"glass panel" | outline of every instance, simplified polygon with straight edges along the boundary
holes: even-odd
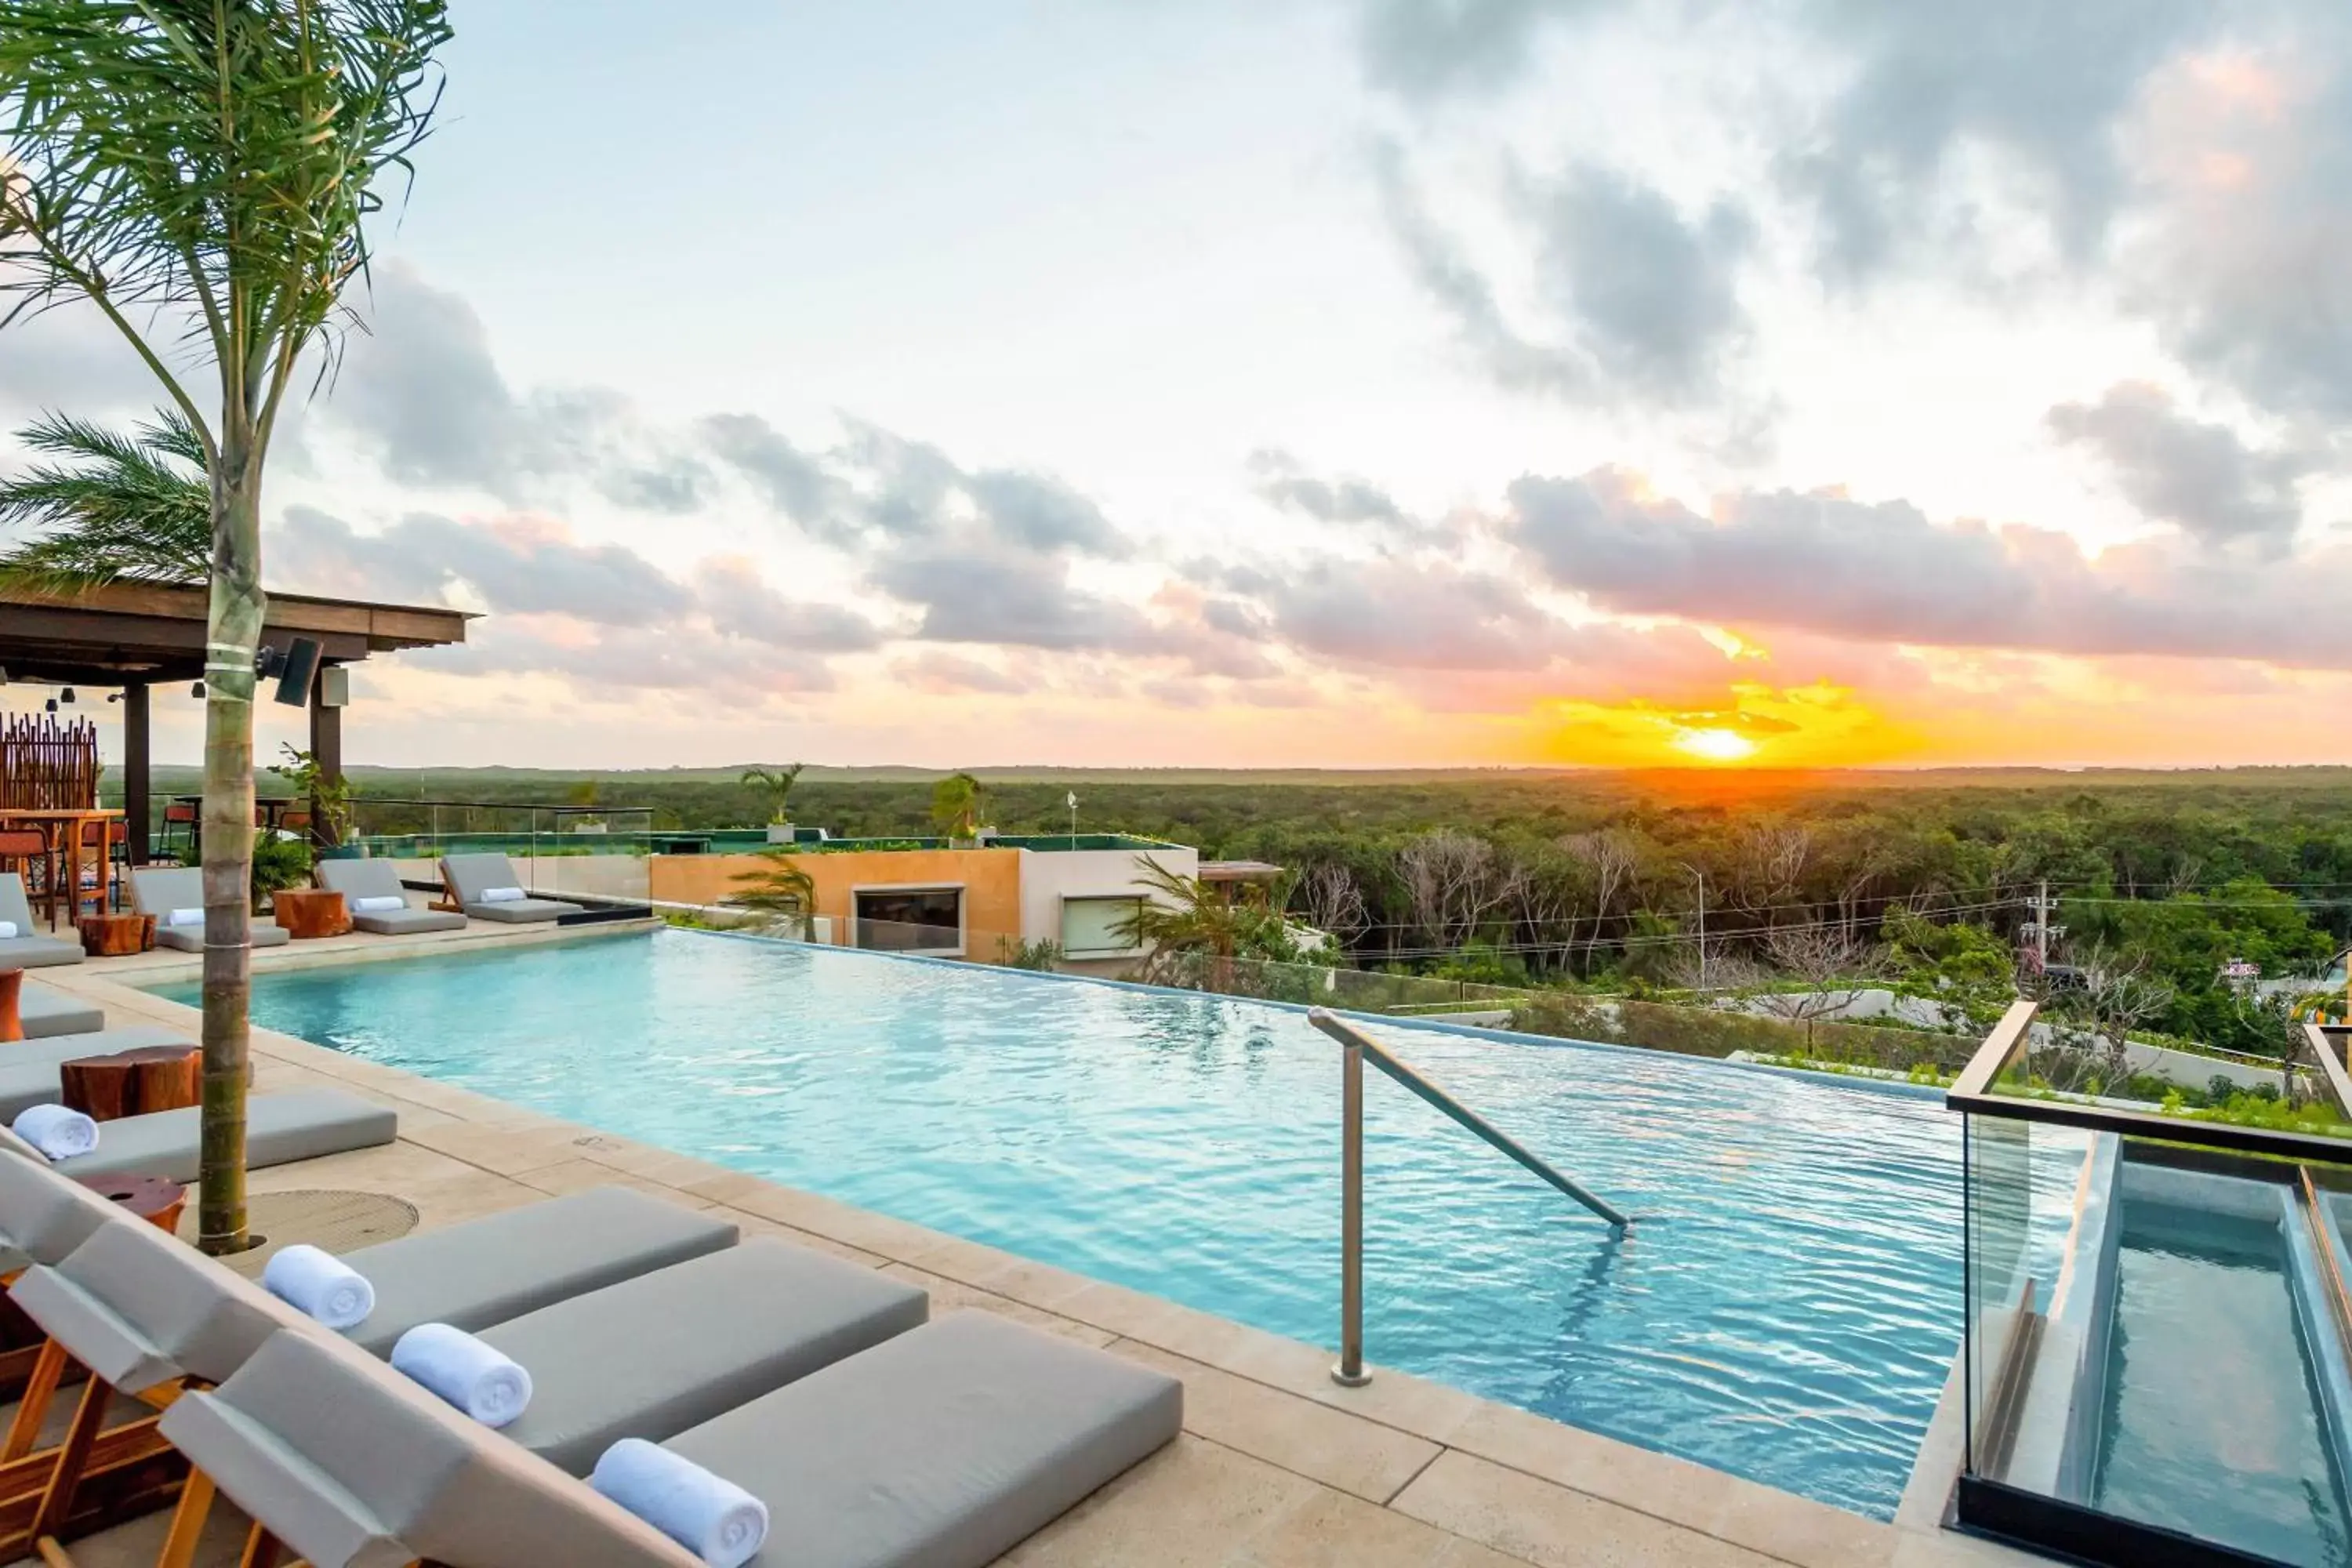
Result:
[[[1119,931],[1121,922],[1130,920],[1139,909],[1141,900],[1130,898],[1068,898],[1063,901],[1061,925],[1061,944],[1066,955],[1124,954],[1133,950],[1132,942]]]
[[[959,952],[962,950],[961,889],[949,889],[857,892],[855,944],[873,951]]]

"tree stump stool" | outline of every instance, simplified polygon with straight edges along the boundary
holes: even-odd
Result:
[[[132,913],[108,913],[80,918],[77,923],[84,953],[90,957],[113,956],[141,953],[152,948],[154,917]]]
[[[62,1103],[101,1122],[130,1116],[196,1106],[200,1101],[202,1053],[196,1047],[159,1046],[64,1061],[59,1066]]]
[[[352,929],[344,896],[338,891],[313,889],[283,889],[272,895],[272,916],[292,940],[304,940],[344,935]]]
[[[13,1042],[24,1039],[20,1011],[20,995],[23,973],[21,969],[0,970],[0,1042]]]
[[[175,1236],[188,1191],[183,1184],[160,1177],[131,1175],[76,1178],[83,1185],[169,1234]]]

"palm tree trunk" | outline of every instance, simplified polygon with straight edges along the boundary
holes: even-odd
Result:
[[[243,1250],[246,1245],[246,1113],[249,1048],[251,860],[254,841],[253,703],[256,683],[252,664],[267,607],[259,575],[258,475],[250,462],[250,428],[226,431],[214,502],[215,546],[209,600],[202,866],[206,932],[203,965],[203,1074],[200,1163],[199,1246],[215,1255]]]

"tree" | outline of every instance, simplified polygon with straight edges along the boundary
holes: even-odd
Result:
[[[287,393],[310,359],[321,377],[331,369],[350,313],[341,294],[367,265],[366,221],[383,205],[376,183],[388,170],[407,174],[439,99],[431,56],[450,36],[443,0],[0,0],[0,287],[16,298],[0,324],[79,300],[98,310],[146,364],[196,440],[210,489],[203,879],[206,916],[199,1245],[215,1253],[246,1247],[244,1125],[248,1047],[255,654],[264,619],[258,521],[266,459]],[[207,367],[217,376],[217,403],[208,411],[194,374]]]
[[[1331,860],[1312,865],[1299,879],[1296,893],[1308,924],[1332,937],[1343,948],[1366,927],[1369,918],[1366,901],[1355,878],[1346,866]]]
[[[799,921],[804,933],[815,906],[816,889],[814,879],[787,848],[762,852],[759,858],[763,864],[738,875],[731,883],[730,901],[738,906]]]
[[[1770,929],[1764,934],[1764,950],[1779,971],[1804,982],[1805,990],[1765,992],[1756,1000],[1767,1013],[1805,1028],[1810,1050],[1817,1020],[1843,1013],[1878,976],[1883,965],[1881,955],[1841,923],[1816,922]]]
[[[960,772],[940,779],[934,788],[930,810],[933,824],[950,840],[968,840],[976,837],[983,801],[982,786],[971,773]]]
[[[60,594],[121,580],[177,584],[201,583],[210,568],[211,504],[202,443],[184,415],[166,410],[154,424],[142,425],[129,437],[62,415],[47,416],[16,433],[19,441],[34,451],[75,460],[66,465],[38,464],[0,485],[0,525],[43,531],[0,557],[0,584]]]
[[[1172,870],[1150,857],[1144,857],[1137,879],[1148,894],[1112,925],[1112,935],[1126,947],[1146,950],[1142,979],[1163,984],[1178,979],[1192,963],[1207,959],[1212,971],[1210,989],[1231,991],[1234,959],[1294,963],[1300,957],[1281,910],[1283,900],[1234,901],[1223,889]]]
[[[1449,828],[1417,835],[1399,850],[1398,860],[1414,924],[1433,946],[1447,952],[1463,947],[1475,933],[1482,921],[1499,905],[1494,847],[1485,839]]]
[[[770,823],[782,826],[790,822],[788,808],[792,789],[807,764],[794,763],[775,768],[755,767],[745,770],[739,779],[740,784],[757,786],[770,795],[772,802]]]

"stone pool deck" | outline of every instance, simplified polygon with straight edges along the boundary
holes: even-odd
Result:
[[[1357,1391],[1329,1382],[1329,1352],[1131,1290],[257,1028],[253,1039],[257,1091],[331,1083],[394,1107],[402,1119],[396,1144],[253,1173],[255,1194],[321,1187],[388,1193],[416,1205],[424,1229],[604,1184],[625,1184],[875,1268],[928,1289],[935,1311],[992,1310],[1171,1372],[1186,1384],[1185,1431],[1178,1441],[1002,1559],[1000,1568],[1580,1568],[1645,1563],[1686,1568],[1987,1568],[2042,1561],[1946,1531],[1879,1522],[1387,1369]],[[484,928],[397,940],[355,935],[257,952],[256,971],[405,958],[553,941],[625,940],[652,923],[556,931]],[[196,976],[193,956],[157,952],[39,972],[37,980],[105,1006],[110,1025],[143,1019],[196,1031],[196,1013],[134,988]],[[159,1515],[75,1544],[81,1568],[152,1564],[165,1522]],[[235,1563],[242,1524],[222,1509],[199,1562]]]

